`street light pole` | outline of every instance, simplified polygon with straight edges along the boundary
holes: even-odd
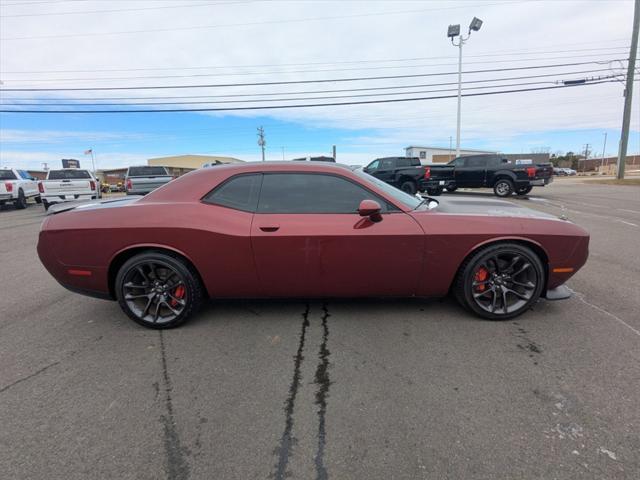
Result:
[[[465,42],[470,38],[472,31],[479,31],[483,23],[480,19],[474,17],[469,26],[468,34],[465,38],[460,32],[460,25],[449,25],[447,35],[451,40],[451,44],[459,48],[458,71],[458,84],[457,107],[456,147],[456,156],[460,157],[460,144],[461,122],[461,94],[462,72],[462,48]],[[458,37],[458,44],[454,42],[455,37]]]
[[[604,140],[602,156],[601,165],[601,170],[603,169],[604,163],[605,153],[606,149],[607,137],[607,132],[605,132],[604,135]]]

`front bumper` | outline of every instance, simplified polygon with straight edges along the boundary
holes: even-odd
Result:
[[[571,297],[573,292],[565,285],[561,285],[557,287],[546,291],[545,298],[552,301],[558,300],[562,300],[567,299]]]

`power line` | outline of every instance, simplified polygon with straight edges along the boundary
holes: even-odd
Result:
[[[424,12],[476,7],[482,7],[500,5],[504,6],[527,2],[529,0],[524,0],[521,2],[506,2],[490,3],[471,5],[459,5],[447,7],[380,12],[319,17],[314,17],[294,19],[272,20],[253,22],[222,24],[189,26],[190,27],[179,27],[155,29],[136,30],[107,32],[92,32],[50,35],[15,37],[6,37],[0,39],[4,41],[13,40],[25,40],[59,38],[89,37],[147,33],[160,33],[176,31],[188,31],[208,29],[226,28],[252,26],[319,21],[381,16],[398,15],[420,13]]]
[[[227,73],[208,73],[176,75],[131,76],[119,77],[50,78],[44,79],[23,78],[13,79],[5,79],[5,82],[48,82],[87,81],[85,80],[96,81],[129,80],[150,79],[189,78],[223,77],[238,76],[263,75],[315,73],[373,70],[400,69],[405,69],[409,68],[414,69],[427,67],[456,66],[458,63],[440,63],[436,64],[380,66],[368,67],[340,68],[313,70],[292,70],[270,71],[239,72]],[[478,64],[483,65],[489,63],[493,64],[529,61],[540,61],[544,60],[549,61],[580,58],[583,57],[592,57],[598,54],[563,56],[536,58],[524,58],[504,60],[478,61],[465,62],[465,64]],[[595,63],[605,63],[610,60],[605,59],[600,59]],[[615,55],[620,54],[617,52],[610,54]]]
[[[190,112],[236,111],[262,110],[273,109],[284,109],[356,105],[407,102],[457,98],[457,95],[448,95],[444,96],[435,96],[395,99],[369,100],[346,102],[284,105],[237,107],[208,108],[168,109],[145,109],[123,110],[12,110],[0,109],[0,113],[35,113],[58,114],[97,114],[128,113],[167,113]],[[534,87],[530,88],[489,92],[468,93],[461,96],[468,97],[526,92],[568,88],[577,88],[589,85],[595,85],[615,82],[615,80],[604,80],[606,81],[595,82],[576,85],[563,85],[543,87]]]
[[[238,98],[286,95],[293,95],[335,93],[390,90],[431,87],[440,86],[457,85],[458,82],[440,82],[434,83],[388,86],[341,89],[315,90],[298,91],[253,93],[235,94],[203,95],[172,96],[104,97],[74,97],[75,100],[81,101],[88,100],[92,101],[105,100],[163,100],[176,99],[213,98]],[[530,79],[569,76],[584,74],[590,74],[602,72],[610,72],[609,68],[603,69],[595,69],[566,72],[558,72],[549,74],[529,75],[476,80],[463,80],[462,85],[501,81],[524,80]],[[36,101],[55,101],[64,100],[64,97],[52,98],[12,97],[9,100]]]
[[[366,77],[359,77],[332,79],[322,79],[306,80],[259,82],[245,83],[217,84],[191,85],[176,85],[113,87],[84,87],[50,88],[18,88],[0,89],[0,92],[19,91],[99,91],[132,90],[172,89],[201,88],[237,87],[252,86],[286,85],[301,84],[343,82],[398,79],[403,78],[412,78],[453,75],[457,75],[459,72],[434,72],[432,73],[410,74],[401,75]],[[473,70],[462,72],[464,74],[489,73],[495,72],[514,71],[535,69],[564,67],[603,63],[595,61],[588,61],[559,64],[555,64],[515,67],[493,69]],[[621,59],[616,59],[612,61],[618,61]]]
[[[212,66],[184,66],[160,67],[132,68],[92,69],[74,70],[45,70],[15,71],[3,70],[3,74],[38,74],[73,73],[118,72],[147,71],[182,70],[230,69],[243,68],[282,67],[351,64],[386,63],[429,60],[450,59],[454,57],[450,56],[418,57],[395,59],[359,60],[353,60],[325,62],[286,63],[270,64],[255,64],[233,65],[222,66],[218,65]],[[527,54],[531,53],[540,54],[548,54],[580,52],[607,50],[620,50],[626,52],[629,46],[623,46],[594,48],[588,49],[575,49],[548,51],[515,51],[511,50],[506,53],[499,53],[467,55],[468,58],[491,57],[495,57]],[[618,52],[604,52],[602,54],[615,54]]]
[[[247,1],[224,2],[203,3],[193,4],[182,4],[166,6],[142,7],[137,8],[121,9],[96,10],[88,11],[62,12],[31,13],[27,14],[0,15],[0,18],[32,17],[49,16],[77,15],[82,14],[110,13],[136,11],[166,9],[200,7],[219,5],[233,5],[238,4],[253,3],[254,0],[245,0]]]
[[[261,99],[239,100],[219,100],[197,101],[167,102],[134,102],[94,103],[77,102],[73,103],[63,103],[43,104],[39,102],[33,103],[0,103],[0,105],[31,106],[39,105],[44,106],[108,106],[135,105],[139,106],[150,105],[182,105],[205,104],[225,104],[275,102],[286,101],[298,101],[347,98],[370,97],[401,95],[429,93],[453,91],[457,91],[457,87],[444,89],[395,92],[340,95],[334,96],[304,97]],[[548,84],[556,84],[560,83],[556,81],[544,81],[542,82],[524,82],[496,85],[490,85],[462,88],[463,91],[493,88]],[[595,80],[600,80],[620,77],[617,75],[608,75]],[[581,79],[581,83],[589,82],[585,79]]]

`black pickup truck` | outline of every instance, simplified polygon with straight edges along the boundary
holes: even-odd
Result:
[[[419,184],[419,189],[433,195],[439,195],[445,188],[449,191],[454,191],[458,188],[492,188],[497,197],[507,197],[514,193],[518,195],[524,195],[530,192],[534,186],[544,186],[553,181],[553,167],[551,163],[539,164],[525,163],[504,158],[499,155],[489,154],[457,157],[445,165],[430,165]]]
[[[386,157],[376,159],[363,168],[365,172],[410,194],[415,194],[420,189],[420,185],[424,178],[427,168],[421,165],[419,158],[415,157]]]

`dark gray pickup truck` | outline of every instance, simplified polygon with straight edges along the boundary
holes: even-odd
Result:
[[[457,157],[445,165],[427,165],[426,170],[419,183],[419,189],[431,195],[440,195],[445,188],[449,191],[454,191],[458,188],[492,188],[497,197],[507,197],[514,193],[518,195],[524,195],[530,192],[534,186],[544,186],[553,181],[553,168],[551,163],[540,164],[524,163],[504,158],[499,155],[487,154]]]
[[[165,184],[174,179],[169,173],[166,167],[162,166],[132,166],[128,168],[125,178],[125,187],[127,195],[144,195]]]

